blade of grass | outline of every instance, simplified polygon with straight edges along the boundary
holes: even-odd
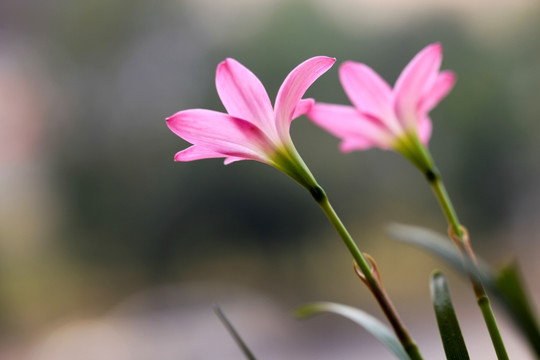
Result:
[[[361,310],[348,306],[340,304],[328,302],[318,302],[305,305],[296,310],[296,315],[301,318],[311,317],[311,316],[327,312],[338,314],[356,323],[361,326],[375,337],[401,360],[410,360],[410,358],[407,354],[396,336],[389,328],[376,318]]]
[[[523,283],[522,277],[516,262],[511,262],[500,269],[497,274],[496,282],[498,290],[501,294],[502,298],[513,317],[519,324],[526,336],[530,344],[533,347],[538,359],[540,357],[540,331],[536,320],[536,316],[531,305],[527,292]]]
[[[458,249],[449,241],[447,237],[425,228],[415,226],[399,224],[391,224],[388,228],[389,235],[395,240],[420,247],[438,256],[447,262],[463,274],[467,274],[466,269],[463,263],[462,256]],[[489,266],[481,259],[477,259],[479,272],[473,271],[487,287],[495,287],[495,278]]]
[[[441,337],[446,356],[448,360],[470,360],[469,356],[455,312],[446,279],[440,271],[436,270],[432,275],[430,284],[432,300]]]
[[[216,306],[214,309],[216,314],[225,327],[229,333],[233,338],[245,356],[249,360],[257,360],[253,354],[246,344],[240,336],[219,306]]]

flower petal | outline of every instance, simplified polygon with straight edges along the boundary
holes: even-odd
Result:
[[[432,123],[431,119],[427,116],[423,116],[420,120],[418,126],[418,136],[420,140],[423,144],[427,146],[432,133]]]
[[[294,113],[292,119],[296,119],[298,117],[308,113],[312,108],[315,103],[315,100],[311,98],[306,98],[308,99],[303,99],[299,101],[294,111]]]
[[[335,58],[322,56],[318,56],[309,59],[303,62],[290,72],[279,89],[276,99],[275,107],[276,125],[278,133],[282,139],[287,138],[290,124],[298,104],[304,94],[314,81],[327,71],[335,63]]]
[[[246,120],[258,126],[263,129],[272,129],[274,116],[271,102],[263,85],[257,77],[248,69],[234,59],[229,58],[218,65],[216,73],[216,87],[220,98],[229,115]]]
[[[225,166],[230,164],[238,161],[245,160],[244,158],[238,157],[234,157],[230,156],[232,157],[227,157],[224,161]]]
[[[385,149],[390,148],[395,138],[386,128],[380,126],[361,114],[358,110],[350,106],[319,103],[316,103],[308,114],[309,118],[318,125],[332,134],[344,140],[342,147],[343,152],[352,150],[351,144],[355,144],[355,149],[365,149],[372,146],[377,146]]]
[[[209,110],[199,109],[192,109],[179,112],[167,119],[167,124],[170,129],[180,137],[198,147],[198,149],[189,151],[184,155],[176,155],[181,157],[185,156],[187,158],[198,156],[210,155],[213,153],[217,153],[229,156],[266,161],[267,155],[272,148],[268,139],[261,130],[254,125],[247,121],[230,116],[226,114]]]
[[[350,100],[358,110],[364,113],[368,113],[374,116],[384,118],[392,111],[392,103],[393,95],[390,87],[378,74],[365,64],[348,61],[341,65],[339,72],[340,80],[343,87]]]
[[[438,42],[427,46],[414,57],[404,69],[396,82],[394,89],[395,101],[395,110],[402,124],[408,128],[416,129],[419,119],[417,113],[419,102],[425,90],[431,87],[437,76],[442,60],[442,47]]]
[[[176,161],[180,161],[184,162],[212,158],[218,158],[226,156],[224,155],[200,146],[194,145],[190,147],[175,154],[174,159]]]
[[[374,146],[373,142],[372,142],[367,139],[363,139],[357,138],[359,139],[346,139],[341,142],[339,146],[340,151],[344,153],[348,153],[357,150],[366,150]]]
[[[451,71],[442,71],[437,77],[432,87],[425,92],[422,97],[419,104],[418,111],[422,114],[426,114],[430,111],[448,94],[455,84],[456,79],[456,75]]]

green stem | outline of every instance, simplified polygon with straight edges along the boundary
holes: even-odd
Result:
[[[481,311],[497,355],[499,360],[505,360],[509,359],[488,297],[479,277],[477,276],[478,272],[475,256],[468,239],[466,239],[462,230],[462,226],[445,187],[441,176],[435,165],[430,153],[424,146],[420,145],[422,149],[423,164],[428,164],[427,169],[423,169],[427,179],[433,190],[443,212],[452,231],[459,239],[458,247],[464,256],[465,265],[471,281],[478,305]]]
[[[489,298],[485,295],[477,298],[477,303],[481,310],[493,343],[498,359],[509,359],[508,355],[505,348],[501,335],[499,331],[495,317],[491,307]]]
[[[364,256],[358,248],[356,244],[331,205],[326,194],[319,185],[310,189],[311,194],[320,206],[338,233],[354,259],[356,263],[361,270],[369,287],[387,318],[392,326],[399,340],[407,353],[412,360],[421,360],[422,358],[418,347],[404,325],[391,301],[379,282],[374,276],[370,265]]]
[[[456,213],[442,180],[438,174],[434,172],[434,174],[437,174],[434,181],[430,181],[430,183],[439,203],[444,214],[449,224],[452,228],[453,232],[461,238],[463,234],[462,233],[459,220]]]
[[[422,357],[416,344],[401,320],[382,284],[378,273],[377,279],[374,277],[372,268],[365,257],[358,248],[356,244],[332,207],[324,190],[320,187],[304,162],[292,144],[274,153],[273,165],[287,174],[310,192],[314,199],[320,206],[338,233],[353,257],[355,263],[358,267],[363,275],[362,279],[368,287],[375,297],[385,315],[391,324],[398,338],[411,360],[422,360]]]

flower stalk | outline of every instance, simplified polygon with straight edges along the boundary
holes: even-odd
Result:
[[[449,234],[452,239],[462,254],[465,265],[477,302],[482,314],[495,350],[499,360],[507,360],[508,356],[487,294],[478,274],[479,270],[477,264],[476,257],[470,243],[468,233],[466,229],[460,222],[442,179],[442,177],[427,147],[423,145],[416,133],[412,132],[401,138],[396,142],[395,149],[410,161],[424,174],[436,197],[449,226]]]
[[[435,195],[447,221],[449,228],[449,235],[456,245],[462,254],[465,265],[477,302],[482,314],[495,350],[499,360],[507,360],[508,356],[487,294],[478,274],[479,270],[477,264],[476,257],[471,246],[467,230],[460,222],[442,179],[442,177],[427,147],[423,145],[415,134],[411,134],[400,143],[397,149],[416,166],[419,170],[423,172]]]
[[[373,259],[368,254],[367,258],[358,248],[356,244],[339,217],[331,205],[327,196],[323,189],[319,186],[309,189],[312,195],[338,233],[354,259],[355,270],[357,274],[371,291],[395,332],[398,338],[411,360],[419,360],[423,359],[418,347],[411,335],[400,318],[398,313],[384,288],[380,279],[380,274]]]
[[[426,164],[427,168],[422,168],[419,164],[415,164],[423,171],[436,197],[448,223],[450,236],[462,254],[465,265],[477,302],[482,314],[495,350],[499,360],[505,360],[509,359],[487,294],[478,274],[479,270],[477,264],[476,257],[471,246],[467,230],[460,222],[457,215],[440,174],[434,163],[432,157],[427,148],[418,142],[417,145],[424,160],[420,164]]]

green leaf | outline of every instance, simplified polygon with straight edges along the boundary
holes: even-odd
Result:
[[[342,316],[356,323],[361,326],[375,337],[401,360],[410,360],[410,359],[396,336],[389,328],[376,318],[361,310],[348,306],[340,304],[328,302],[318,302],[314,303],[308,304],[296,310],[297,316],[303,318],[326,312],[334,313]]]
[[[257,360],[253,354],[242,339],[231,323],[227,318],[224,313],[219,306],[215,306],[215,311],[218,317],[221,321],[229,333],[233,338],[245,356],[249,360]]]
[[[436,270],[432,275],[430,284],[431,292],[431,296],[444,349],[448,360],[457,360],[470,359],[468,353],[455,312],[446,279],[440,271]]]
[[[526,337],[537,358],[540,359],[540,332],[537,320],[528,297],[527,292],[519,271],[515,263],[504,267],[497,273],[490,268],[484,260],[478,258],[479,276],[489,293],[499,300],[504,306],[518,327]],[[443,259],[463,274],[466,274],[464,265],[458,250],[450,240],[442,235],[424,228],[406,225],[394,224],[389,227],[389,233],[392,238],[425,249]]]
[[[463,257],[457,248],[450,239],[436,232],[421,227],[399,224],[393,224],[388,227],[388,232],[391,237],[396,240],[425,249],[443,259],[463,274],[467,274],[463,261]],[[479,272],[477,275],[485,286],[495,289],[495,278],[491,269],[482,259],[477,259]]]
[[[511,262],[501,268],[497,274],[496,284],[502,298],[513,318],[520,326],[535,351],[537,358],[540,358],[540,332],[533,309],[528,299],[527,292],[523,284],[522,277],[516,262]]]

